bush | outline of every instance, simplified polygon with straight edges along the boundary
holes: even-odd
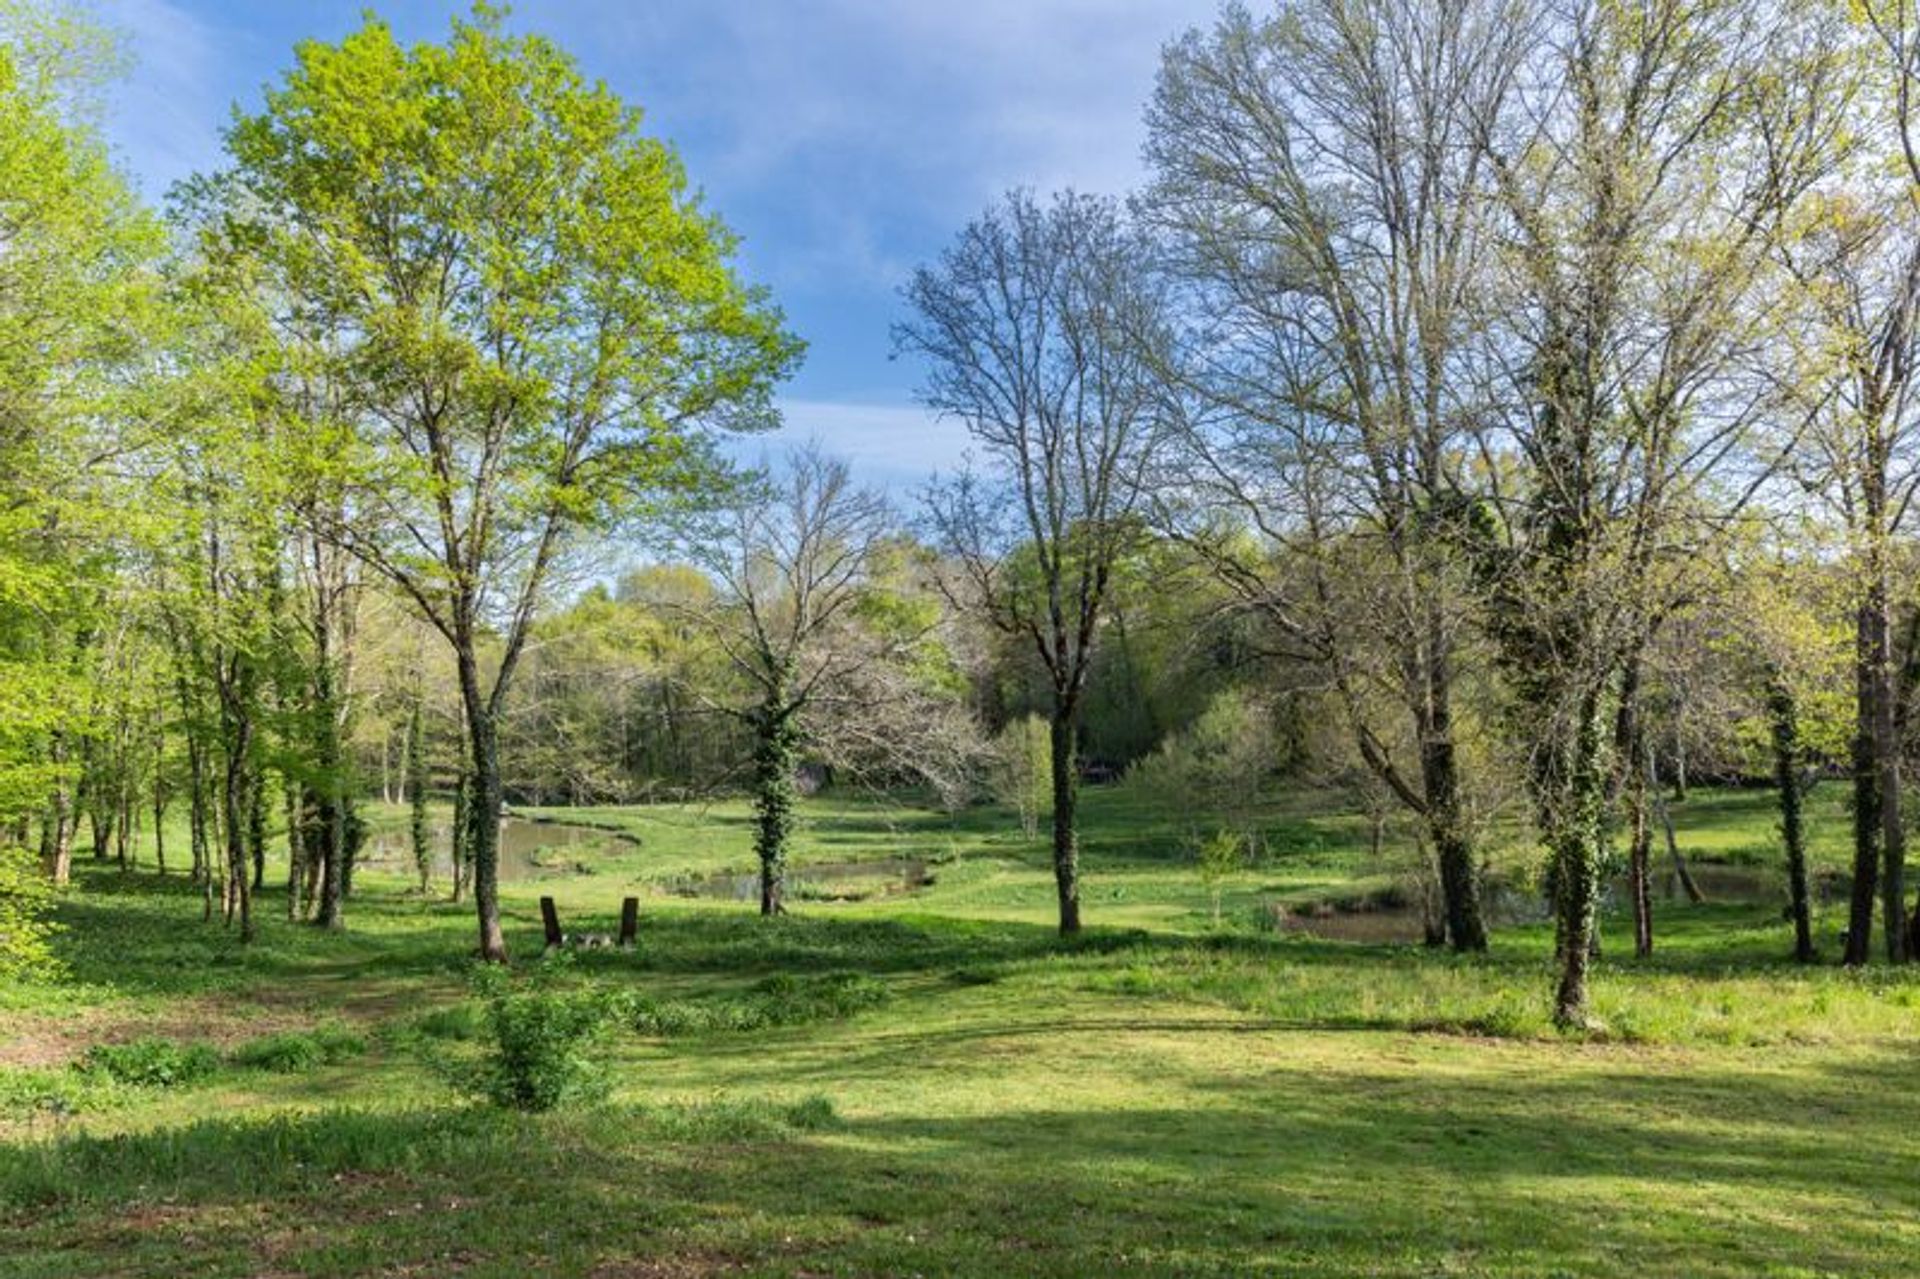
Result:
[[[366,1052],[367,1044],[363,1038],[344,1027],[322,1026],[310,1031],[291,1031],[263,1036],[250,1041],[234,1051],[229,1058],[235,1065],[281,1073],[301,1073],[343,1061]]]
[[[484,970],[478,981],[485,999],[485,1024],[489,1054],[473,1088],[494,1105],[535,1112],[598,1099],[609,1091],[605,1075],[590,1050],[621,1011],[624,1001],[595,990],[562,991],[554,987],[553,976],[566,965],[557,957],[543,963],[532,978],[518,988],[499,970]]]
[[[85,1071],[101,1074],[121,1084],[159,1088],[185,1086],[202,1081],[219,1069],[219,1058],[213,1049],[203,1044],[182,1045],[162,1038],[148,1037],[121,1044],[101,1044],[90,1047],[78,1067]]]

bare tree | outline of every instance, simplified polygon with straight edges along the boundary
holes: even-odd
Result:
[[[761,914],[782,913],[786,863],[795,799],[794,775],[801,747],[810,738],[807,716],[821,700],[849,696],[848,681],[887,654],[890,646],[861,626],[855,613],[869,589],[872,561],[889,528],[888,507],[878,493],[854,487],[845,464],[811,448],[795,452],[777,478],[749,477],[726,502],[707,515],[690,520],[678,544],[682,555],[715,577],[721,590],[709,600],[684,611],[719,647],[746,692],[740,702],[719,707],[746,723],[754,737],[752,790],[756,821],[755,849],[761,864]]]
[[[1447,512],[1460,501],[1463,428],[1476,409],[1460,352],[1471,336],[1490,238],[1485,153],[1474,143],[1475,122],[1502,114],[1524,47],[1525,13],[1510,0],[1291,0],[1260,20],[1231,5],[1211,33],[1193,32],[1168,49],[1149,119],[1156,180],[1143,207],[1172,237],[1171,267],[1190,287],[1192,328],[1173,376],[1198,403],[1190,484],[1203,503],[1201,547],[1227,584],[1286,635],[1297,655],[1327,671],[1366,764],[1423,823],[1437,856],[1447,933],[1456,950],[1486,948],[1456,732],[1456,671],[1466,604],[1459,565],[1447,542]],[[1375,720],[1376,687],[1405,713],[1416,756],[1411,772],[1393,754],[1398,731]],[[1359,609],[1345,596],[1363,562],[1376,583]],[[1263,554],[1247,557],[1243,526],[1256,530]],[[1223,505],[1236,516],[1223,537],[1214,512]]]
[[[896,347],[926,360],[925,404],[966,424],[991,470],[985,478],[969,473],[929,496],[933,522],[959,573],[951,597],[980,609],[997,628],[1032,643],[1049,679],[1053,792],[1053,859],[1063,935],[1081,927],[1076,816],[1076,740],[1078,716],[1114,568],[1139,543],[1142,479],[1168,429],[1164,398],[1150,350],[1161,339],[1163,302],[1147,275],[1147,247],[1112,201],[1067,192],[1046,202],[1016,191],[964,229],[936,264],[917,270],[905,293],[915,315],[895,328]]]

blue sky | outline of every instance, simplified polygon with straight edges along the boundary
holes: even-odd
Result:
[[[550,35],[646,114],[651,131],[675,142],[708,201],[744,238],[742,261],[748,277],[768,285],[810,347],[807,364],[784,392],[785,438],[815,438],[853,462],[867,480],[903,491],[959,459],[967,441],[959,423],[937,423],[912,403],[918,370],[889,358],[889,325],[899,314],[897,289],[913,266],[933,256],[967,219],[1010,185],[1123,193],[1140,180],[1141,115],[1163,44],[1186,28],[1212,20],[1214,0],[520,0],[508,24]],[[124,165],[156,201],[178,177],[219,164],[219,133],[234,102],[252,108],[302,37],[335,39],[358,25],[367,0],[94,0],[106,20],[126,34],[137,65],[116,96],[108,130]],[[398,0],[373,6],[407,40],[440,38],[464,3]]]

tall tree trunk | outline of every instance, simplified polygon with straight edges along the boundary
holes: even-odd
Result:
[[[1654,946],[1650,875],[1650,861],[1653,836],[1649,792],[1656,784],[1653,755],[1641,732],[1635,732],[1627,765],[1628,804],[1630,815],[1629,885],[1634,913],[1636,955],[1642,958],[1651,957]]]
[[[306,870],[306,833],[303,829],[301,787],[291,778],[284,778],[284,802],[288,851],[287,918],[289,922],[298,922],[302,917],[302,896],[303,880]]]
[[[230,914],[237,912],[240,923],[240,939],[249,944],[254,938],[247,850],[247,832],[252,801],[250,783],[255,770],[249,757],[252,741],[252,725],[248,708],[235,704],[228,707],[227,757],[222,794]]]
[[[470,769],[463,765],[459,770],[453,800],[451,841],[452,877],[451,901],[456,904],[463,902],[471,860],[471,792]]]
[[[203,751],[197,735],[189,729],[187,737],[189,768],[189,834],[191,865],[191,877],[194,882],[203,883],[209,878],[206,818],[206,783]]]
[[[489,962],[506,962],[508,956],[501,925],[498,894],[499,839],[503,802],[497,731],[492,711],[482,694],[477,660],[470,648],[456,654],[469,733],[472,773],[469,820],[473,865],[472,887],[477,919],[480,957]]]
[[[1887,629],[1886,596],[1877,574],[1856,614],[1855,681],[1856,724],[1852,747],[1854,858],[1848,933],[1842,962],[1852,966],[1867,962],[1877,893],[1882,836],[1884,832],[1881,786],[1884,775],[1878,756],[1880,737],[1878,729],[1887,681]]]
[[[256,893],[265,892],[266,817],[266,791],[264,771],[256,766],[249,777],[248,841],[252,864],[252,891]]]
[[[1062,935],[1073,935],[1081,930],[1076,811],[1078,792],[1078,781],[1075,763],[1075,708],[1071,700],[1057,697],[1050,723],[1050,752],[1052,775],[1052,848],[1059,909],[1059,930]]]
[[[1782,672],[1772,671],[1767,694],[1776,786],[1788,875],[1790,912],[1795,934],[1794,958],[1807,964],[1815,959],[1812,935],[1809,885],[1803,825],[1801,767],[1802,749],[1797,714],[1797,699]]]
[[[1428,649],[1423,672],[1424,699],[1419,720],[1422,787],[1426,800],[1426,821],[1435,850],[1448,939],[1456,952],[1484,952],[1488,945],[1471,836],[1467,833],[1461,781],[1451,715],[1451,668],[1442,645],[1441,621],[1436,614],[1430,616]]]
[[[416,693],[410,708],[404,762],[404,785],[409,803],[411,849],[418,878],[420,892],[424,895],[430,891],[432,852],[429,836],[427,775],[423,712],[420,699]]]
[[[64,772],[69,753],[65,734],[56,732],[51,743],[50,756],[55,767],[54,786],[47,821],[48,838],[45,842],[46,874],[54,885],[65,885],[70,882],[73,843],[76,824],[72,792]]]
[[[167,807],[167,793],[157,778],[152,793],[152,811],[155,849],[158,874],[164,877],[167,873],[164,828],[164,820]]]

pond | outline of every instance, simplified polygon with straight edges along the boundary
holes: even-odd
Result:
[[[565,856],[566,850],[603,848],[618,841],[632,841],[630,836],[601,829],[507,816],[501,823],[499,877],[502,882],[512,882],[573,869],[575,861]],[[384,871],[411,872],[413,855],[409,830],[403,826],[380,831],[369,838],[361,854],[361,863]],[[431,824],[428,835],[434,853],[434,878],[449,879],[452,872],[451,823]]]
[[[786,897],[794,901],[860,901],[912,892],[930,885],[934,878],[924,861],[898,858],[809,864],[789,867],[786,876]],[[684,877],[668,881],[663,889],[674,896],[739,901],[757,901],[761,890],[758,871]]]

